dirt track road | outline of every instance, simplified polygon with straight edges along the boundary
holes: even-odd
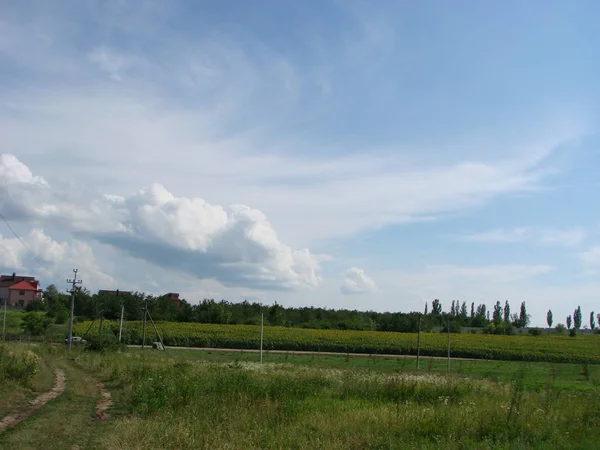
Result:
[[[32,415],[49,401],[58,397],[64,392],[66,384],[64,373],[57,368],[55,372],[56,382],[54,388],[49,391],[39,395],[28,405],[26,409],[16,414],[5,417],[0,423],[0,434],[6,430],[15,426]]]

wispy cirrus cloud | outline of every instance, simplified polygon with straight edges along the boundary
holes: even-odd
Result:
[[[584,251],[579,253],[578,256],[580,260],[585,266],[592,267],[600,267],[600,245],[595,245]]]
[[[551,246],[574,247],[584,242],[590,233],[582,227],[574,227],[561,229],[549,228],[523,227],[518,227],[514,228],[498,228],[483,232],[468,234],[461,236],[460,239],[465,241],[498,244],[523,243],[528,243],[536,245]]]

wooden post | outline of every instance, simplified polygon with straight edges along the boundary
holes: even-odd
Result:
[[[122,339],[123,319],[124,317],[124,305],[122,305],[122,308],[120,320],[119,336],[118,341],[119,339],[119,343],[121,343]]]
[[[417,351],[417,356],[416,365],[417,370],[419,369],[420,349],[420,342],[421,322],[421,318],[419,315],[418,326],[418,332]]]
[[[447,363],[447,370],[449,373],[450,369],[450,321],[448,317],[447,322],[447,350],[448,354]]]
[[[143,330],[142,349],[146,348],[145,347],[145,342],[146,326],[147,306],[147,299],[145,299],[144,303],[144,307],[143,326]]]
[[[260,340],[260,361],[262,364],[263,360],[263,340],[264,318],[264,314],[261,310],[261,321]]]
[[[8,299],[6,297],[4,304],[3,324],[2,331],[3,335],[3,339],[6,339],[6,325],[7,307],[7,303]]]

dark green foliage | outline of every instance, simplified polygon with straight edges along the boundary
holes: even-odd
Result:
[[[21,326],[25,333],[29,334],[33,336],[39,336],[45,333],[52,323],[52,319],[45,314],[36,311],[26,312],[23,316]]]
[[[590,325],[590,329],[594,330],[596,326],[595,316],[594,311],[592,311],[590,312],[589,321]]]
[[[493,315],[493,320],[495,323],[499,323],[502,321],[503,315],[503,309],[500,302],[498,300],[494,306]]]
[[[85,345],[85,350],[90,351],[109,351],[118,349],[120,345],[116,336],[112,331],[108,330],[103,332],[102,334],[98,334],[86,336],[87,341]]]
[[[557,326],[555,328],[556,333],[559,334],[563,334],[565,333],[567,329],[564,324],[557,324]]]
[[[573,316],[573,321],[574,327],[577,331],[578,330],[582,327],[582,314],[580,306],[578,306],[575,310]]]
[[[577,334],[577,329],[575,328],[571,328],[569,331],[569,336],[571,337],[575,337]]]
[[[467,306],[466,302],[463,301],[462,306],[461,304],[460,314],[461,318],[463,321],[467,319],[468,315],[467,310]]]
[[[528,331],[529,334],[533,336],[539,336],[542,334],[542,330],[541,329],[536,327],[537,328],[530,328]]]
[[[450,333],[460,333],[461,331],[461,326],[459,321],[457,320],[450,320],[449,323]],[[445,323],[441,330],[442,333],[447,333],[448,331],[448,323]]]
[[[520,311],[518,317],[515,315],[513,315],[513,323],[516,328],[526,328],[530,321],[530,317],[528,313],[527,312],[525,302],[522,302],[520,307]]]
[[[25,308],[25,311],[29,312],[34,311],[42,311],[46,310],[44,304],[40,301],[32,301],[34,302],[30,302]]]
[[[508,301],[505,301],[504,312],[504,316],[503,318],[505,323],[510,323],[510,316],[511,318],[510,310],[510,306]]]
[[[69,315],[69,311],[65,308],[61,308],[57,310],[56,309],[54,316],[54,323],[57,324],[63,324],[67,322]]]
[[[547,315],[547,323],[549,328],[551,328],[553,323],[553,315],[551,310],[548,310]]]
[[[566,318],[567,327],[570,331],[572,324],[572,316],[570,315]]]
[[[511,323],[499,322],[501,323],[491,323],[485,326],[483,330],[484,334],[507,335],[513,334],[513,327]]]

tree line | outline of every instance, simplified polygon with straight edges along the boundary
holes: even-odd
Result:
[[[567,330],[569,331],[570,335],[574,336],[582,328],[583,322],[583,315],[580,305],[574,311],[572,315],[568,315],[565,320],[566,326],[561,323],[557,324],[556,330],[560,332]],[[600,313],[596,314],[594,311],[590,311],[589,316],[589,329],[594,330],[600,325]],[[546,320],[549,328],[552,328],[553,324],[553,314],[551,310],[548,310]]]
[[[513,313],[508,300],[503,303],[497,301],[490,310],[484,303],[478,304],[453,300],[446,312],[439,298],[425,304],[424,312],[381,312],[313,307],[285,307],[277,303],[267,306],[257,302],[244,301],[236,303],[223,300],[205,299],[193,306],[183,298],[178,304],[166,296],[154,296],[139,292],[114,294],[105,292],[93,294],[84,288],[77,287],[75,291],[75,320],[92,320],[102,318],[110,320],[119,320],[123,305],[125,320],[142,320],[144,303],[155,321],[193,322],[223,324],[260,324],[262,313],[266,325],[323,329],[336,329],[411,332],[439,329],[443,331],[459,332],[463,328],[481,328],[485,334],[511,334],[514,330],[527,327],[531,321],[524,301]],[[44,291],[44,303],[30,305],[29,309],[43,309],[55,323],[64,323],[68,320],[70,295],[59,291],[53,284]],[[579,307],[572,316],[567,317],[567,325],[570,330],[572,320],[576,329],[581,328],[581,311]],[[552,327],[552,312],[548,311],[547,323]],[[590,322],[591,327],[595,329],[595,323]]]

